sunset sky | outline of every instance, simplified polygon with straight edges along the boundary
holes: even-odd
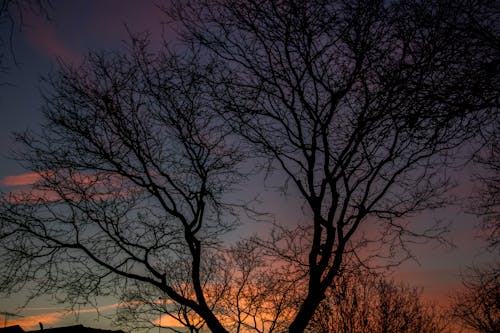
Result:
[[[78,64],[89,50],[113,50],[122,46],[127,37],[126,25],[133,31],[150,31],[153,45],[159,45],[163,30],[167,39],[173,35],[171,27],[162,25],[163,15],[154,4],[146,0],[52,0],[53,7],[50,11],[50,20],[29,14],[25,15],[25,26],[20,30],[16,27],[13,37],[13,49],[20,66],[12,66],[10,73],[1,77],[10,84],[0,86],[0,190],[11,191],[36,181],[37,175],[25,170],[15,161],[10,158],[10,151],[17,149],[12,140],[12,131],[36,130],[42,120],[40,86],[40,77],[57,67],[58,60],[68,63]],[[424,223],[437,217],[451,223],[448,238],[455,246],[447,247],[436,243],[414,244],[413,249],[416,260],[407,261],[396,270],[389,272],[396,278],[424,288],[427,299],[446,304],[448,295],[454,288],[460,287],[460,273],[471,265],[490,261],[495,256],[484,249],[485,244],[478,236],[476,217],[467,213],[458,205],[448,209],[415,217],[416,221]],[[47,299],[36,300],[23,309],[18,309],[23,303],[25,295],[13,295],[11,299],[0,300],[0,312],[18,313],[24,317],[8,317],[8,325],[20,324],[25,329],[37,328],[40,321],[48,328],[79,323],[93,327],[111,328],[107,317],[116,307],[116,300],[109,298],[99,300],[99,311],[89,306],[82,306],[75,312],[70,311],[48,295]],[[293,219],[297,208],[297,201],[266,192],[265,197],[269,207],[275,212],[278,219]],[[454,189],[454,194],[465,196],[473,189],[468,180],[475,169],[456,170],[463,182]],[[3,318],[0,314],[0,325],[3,325]]]

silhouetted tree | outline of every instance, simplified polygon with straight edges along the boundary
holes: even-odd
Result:
[[[477,34],[464,29],[473,19],[488,28],[490,23],[459,1],[260,1],[202,0],[193,2],[181,1],[168,11],[185,24],[189,43],[181,48],[183,58],[165,51],[156,56],[149,53],[141,39],[134,39],[129,53],[92,54],[81,68],[63,67],[58,75],[48,80],[45,108],[47,121],[40,134],[27,133],[17,137],[25,148],[18,158],[41,179],[27,191],[4,194],[0,207],[1,290],[14,291],[32,280],[38,281],[35,293],[43,294],[51,290],[67,290],[67,301],[87,301],[92,296],[120,292],[129,306],[146,310],[152,316],[159,308],[194,331],[204,324],[212,331],[304,332],[332,284],[346,267],[346,256],[367,264],[362,248],[379,244],[375,255],[393,257],[414,237],[440,237],[440,230],[432,226],[429,230],[411,229],[407,218],[421,211],[442,206],[448,185],[445,169],[456,159],[463,144],[470,141],[498,108],[498,77],[491,72],[497,69],[499,54]],[[304,202],[305,225],[276,225],[267,239],[251,238],[233,246],[223,246],[221,239],[238,219],[224,199],[241,176],[237,167],[245,154],[249,159],[245,165],[263,164],[265,170],[284,175],[283,188],[292,184]],[[487,8],[492,2],[474,2],[473,8]]]
[[[213,313],[218,298],[208,298],[207,284],[217,294],[216,255],[220,237],[233,228],[235,220],[222,198],[239,176],[235,167],[242,158],[235,145],[227,140],[228,135],[206,101],[205,83],[190,57],[183,58],[166,53],[154,57],[146,51],[143,39],[135,39],[128,54],[92,54],[81,67],[64,67],[54,76],[47,79],[44,111],[47,119],[40,133],[27,132],[16,137],[25,149],[18,156],[25,166],[41,177],[28,191],[12,192],[3,197],[1,212],[1,261],[5,268],[1,273],[1,291],[11,291],[21,288],[30,280],[37,279],[37,295],[44,295],[50,290],[65,290],[67,302],[87,301],[96,295],[128,291],[136,283],[156,290],[155,301],[160,294],[174,301],[168,310],[172,313],[187,307],[202,317],[210,329],[217,332],[226,331]]]
[[[333,332],[353,333],[362,332],[402,332],[427,333],[450,332],[444,314],[440,314],[432,304],[426,304],[422,299],[422,289],[403,284],[399,284],[380,275],[360,270],[356,270],[339,277],[327,294],[325,301],[320,304],[309,326],[309,331],[322,333]]]
[[[453,317],[465,327],[483,333],[492,333],[500,331],[500,267],[497,263],[488,267],[472,267],[463,278],[463,290],[456,292],[453,296],[452,313]]]
[[[499,54],[494,44],[472,28],[479,26],[499,37],[494,25],[499,16],[491,16],[493,1],[258,1],[204,0],[180,2],[164,10],[184,25],[186,39],[201,46],[209,56],[219,61],[221,67],[213,76],[215,95],[220,104],[221,115],[233,130],[240,135],[253,154],[266,161],[267,170],[285,174],[284,189],[293,187],[304,201],[305,213],[310,220],[308,238],[299,242],[308,244],[304,253],[291,253],[289,242],[276,242],[276,237],[267,242],[267,249],[273,248],[277,258],[288,260],[303,271],[299,283],[304,292],[289,327],[289,332],[303,332],[327,290],[341,270],[345,253],[359,253],[359,248],[371,242],[387,246],[391,254],[400,253],[409,237],[437,235],[412,231],[406,219],[420,211],[441,206],[449,181],[444,171],[459,155],[459,147],[473,139],[479,127],[486,124],[498,110]],[[365,237],[359,231],[367,224],[379,229]]]

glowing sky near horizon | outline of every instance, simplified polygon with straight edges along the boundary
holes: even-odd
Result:
[[[16,148],[12,140],[12,132],[38,128],[42,118],[39,78],[57,67],[57,59],[77,65],[89,50],[111,50],[121,47],[127,38],[125,24],[133,31],[150,31],[153,45],[160,45],[163,30],[167,39],[172,33],[168,26],[162,25],[162,13],[150,1],[134,0],[52,0],[51,22],[32,15],[26,15],[26,26],[20,31],[16,30],[14,34],[14,51],[21,66],[12,68],[11,72],[3,77],[12,85],[0,87],[0,190],[8,191],[34,183],[38,176],[24,169],[15,161],[9,158],[10,151]],[[477,236],[476,217],[466,214],[457,206],[440,212],[439,218],[444,218],[453,223],[448,238],[455,244],[453,249],[433,243],[413,246],[416,259],[407,262],[391,273],[394,277],[425,288],[425,298],[443,303],[447,303],[447,295],[452,289],[460,286],[460,274],[467,266],[490,261],[493,254],[484,251],[485,244]],[[11,299],[0,300],[0,312],[16,312],[25,317],[9,318],[8,325],[19,324],[26,329],[38,328],[38,322],[43,322],[45,327],[54,327],[78,323],[94,327],[110,328],[109,320],[103,317],[99,321],[95,309],[85,308],[77,312],[69,312],[50,299],[38,300],[39,308],[28,307],[23,310],[16,309],[23,303],[23,295],[13,295]],[[277,195],[267,194],[266,199],[279,219],[293,219],[296,215],[293,207],[297,201]],[[113,299],[102,299],[101,312],[109,315],[116,307]],[[455,190],[462,194],[471,191],[471,185],[463,184]],[[425,220],[434,218],[433,214],[426,214],[414,218]],[[461,171],[465,177],[472,174],[474,170]]]

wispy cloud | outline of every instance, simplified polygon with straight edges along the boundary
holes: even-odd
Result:
[[[167,314],[161,316],[153,322],[154,325],[158,325],[164,327],[182,327],[182,325],[179,321],[175,319],[171,316]]]
[[[31,185],[35,183],[40,180],[41,180],[42,176],[38,173],[23,173],[25,174],[7,176],[0,180],[0,185],[5,186],[18,186]]]
[[[20,325],[24,330],[33,329],[39,327],[39,323],[42,323],[45,327],[54,326],[63,321],[66,317],[86,313],[95,313],[109,311],[116,309],[121,303],[115,303],[107,305],[94,308],[78,309],[80,310],[70,311],[55,307],[44,307],[24,308],[22,313],[31,312],[53,310],[48,312],[36,314],[29,314],[22,317],[8,318],[8,325]]]
[[[46,19],[27,12],[26,17],[27,26],[30,28],[25,29],[26,36],[31,45],[42,54],[50,58],[59,58],[68,63],[80,63],[82,59],[81,55],[76,53],[63,42],[58,36],[54,22],[46,20]]]
[[[15,203],[52,202],[63,200],[106,200],[121,197],[125,197],[131,194],[133,190],[126,186],[127,180],[118,174],[100,173],[79,173],[62,170],[51,171],[47,170],[40,173],[29,173],[7,176],[0,180],[0,186],[5,186],[14,187],[7,194],[5,198],[8,202]],[[51,185],[36,184],[44,179]]]

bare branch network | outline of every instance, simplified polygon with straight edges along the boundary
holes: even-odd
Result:
[[[58,291],[69,302],[88,302],[95,296],[115,294],[124,300],[120,315],[144,329],[159,324],[154,318],[161,311],[171,330],[198,332],[205,328],[213,332],[317,332],[319,328],[321,311],[341,311],[353,301],[340,296],[347,274],[356,267],[370,265],[373,258],[389,264],[409,257],[408,243],[417,239],[441,238],[442,229],[434,225],[427,230],[408,219],[424,211],[445,206],[450,182],[446,170],[464,157],[464,146],[474,144],[484,130],[498,125],[499,86],[498,15],[493,1],[262,1],[203,0],[174,2],[162,9],[180,27],[183,46],[175,51],[167,46],[157,53],[151,53],[146,36],[133,36],[126,50],[106,53],[92,52],[80,67],[61,65],[59,73],[45,79],[45,123],[39,133],[29,132],[16,136],[23,149],[15,154],[27,169],[37,174],[38,181],[28,189],[5,192],[0,205],[1,291],[12,292],[34,284],[33,296]],[[292,187],[303,201],[304,223],[275,221],[265,237],[254,236],[233,241],[227,235],[256,212],[238,202],[238,193],[257,173],[281,182],[283,192]],[[418,297],[418,291],[381,284],[391,296],[400,291]],[[411,315],[432,313],[409,300],[407,305],[417,308]],[[410,332],[444,331],[438,322],[432,329],[416,328]],[[368,256],[367,247],[379,249]]]

